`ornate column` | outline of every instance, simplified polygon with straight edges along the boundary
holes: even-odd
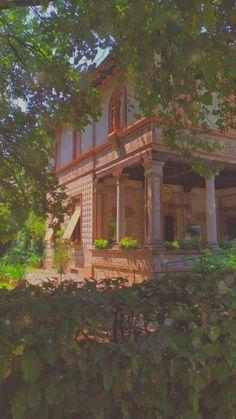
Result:
[[[214,245],[217,245],[217,226],[216,213],[215,192],[215,176],[209,176],[211,177],[205,179],[206,187],[206,202],[207,224],[207,238],[208,242]]]
[[[117,221],[116,219],[117,225],[117,244],[124,237],[125,233],[125,182],[127,178],[127,176],[121,173],[119,174],[118,174],[116,178],[117,180]]]
[[[145,172],[145,193],[146,215],[146,246],[151,247],[162,247],[163,235],[163,227],[162,204],[162,187],[163,167],[165,163],[161,161],[150,160],[144,164]]]

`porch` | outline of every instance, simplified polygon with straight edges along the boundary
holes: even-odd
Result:
[[[172,242],[178,239],[185,238],[194,232],[198,235],[200,240],[207,242],[213,250],[218,248],[217,242],[221,239],[231,239],[236,237],[236,169],[234,165],[226,164],[219,175],[206,179],[193,172],[189,164],[167,159],[166,161],[147,158],[143,155],[132,157],[119,167],[111,168],[104,173],[99,173],[95,179],[94,192],[95,196],[94,205],[94,240],[102,238],[107,240],[115,246],[110,249],[92,249],[92,273],[96,279],[106,276],[128,276],[132,282],[151,278],[161,272],[190,270],[192,262],[204,254],[204,250],[183,249],[179,250],[167,250],[164,246],[165,241]],[[117,244],[124,236],[131,236],[138,239],[140,249],[134,250],[127,250],[119,249]]]

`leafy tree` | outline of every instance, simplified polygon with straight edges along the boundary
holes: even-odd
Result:
[[[232,126],[235,113],[236,46],[235,42],[236,0],[197,0],[193,2],[185,0],[85,0],[55,1],[50,3],[45,0],[21,0],[12,2],[1,2],[0,17],[0,63],[1,85],[0,113],[2,123],[0,129],[0,187],[8,191],[8,200],[20,202],[23,207],[29,206],[44,209],[47,205],[44,190],[56,190],[56,181],[50,173],[49,160],[52,156],[52,143],[57,122],[65,122],[81,129],[90,121],[99,117],[99,92],[93,82],[95,73],[95,59],[99,50],[113,49],[117,63],[133,80],[136,98],[139,102],[141,111],[145,116],[158,115],[160,122],[166,126],[164,137],[168,146],[190,158],[200,149],[211,151],[219,146],[202,141],[196,129],[200,126],[206,130],[209,126],[224,131],[227,123]],[[214,112],[214,122],[209,122],[210,110],[214,100],[219,106]],[[196,170],[205,173],[203,166],[197,158],[192,160]],[[191,130],[186,134],[186,122]]]
[[[1,230],[0,242],[1,244],[5,244],[9,242],[9,240],[13,240],[16,236],[16,229],[17,225],[16,222],[12,216],[12,212],[10,208],[10,205],[5,203],[0,203],[0,232]]]
[[[23,226],[17,225],[19,231],[16,234],[16,228],[13,224],[13,232],[11,236],[7,230],[5,236],[5,242],[9,244],[9,241],[14,239],[15,242],[4,256],[4,262],[9,265],[24,264],[24,265],[31,264],[35,265],[36,264],[40,265],[42,263],[44,251],[45,223],[45,219],[38,217],[32,210],[29,214],[27,219]],[[0,237],[0,242],[4,243],[3,237]]]

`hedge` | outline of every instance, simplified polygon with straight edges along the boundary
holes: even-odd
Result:
[[[48,419],[93,419],[129,419],[183,419],[232,419],[236,417],[236,272],[220,275],[214,274],[206,276],[198,274],[172,275],[128,288],[120,286],[123,280],[105,281],[103,290],[97,290],[95,281],[88,281],[84,287],[78,288],[74,282],[48,283],[42,287],[30,286],[19,286],[14,291],[0,290],[0,419]]]

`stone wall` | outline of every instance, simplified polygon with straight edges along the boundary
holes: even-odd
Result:
[[[67,184],[67,192],[71,197],[75,197],[81,194],[82,202],[81,220],[82,222],[82,245],[71,249],[71,259],[70,268],[83,268],[87,266],[91,265],[91,252],[88,250],[92,247],[93,233],[93,175],[91,174],[71,182]],[[69,220],[68,216],[66,220],[65,227]]]

